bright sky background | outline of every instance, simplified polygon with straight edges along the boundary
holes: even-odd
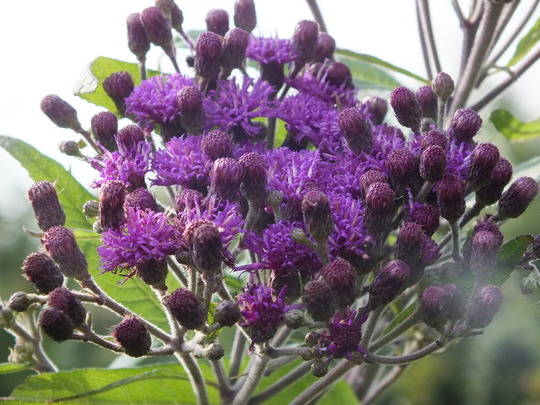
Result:
[[[76,108],[83,127],[89,128],[90,118],[100,109],[72,95],[72,90],[82,70],[95,58],[101,55],[136,62],[127,47],[125,20],[130,13],[140,11],[153,4],[153,0],[46,0],[11,1],[2,0],[0,4],[0,49],[1,53],[0,74],[0,133],[20,138],[33,145],[45,154],[59,160],[77,174],[83,167],[62,155],[58,150],[58,142],[78,138],[72,131],[55,127],[39,109],[40,100],[47,94],[56,93]],[[355,0],[318,0],[329,30],[340,47],[376,56],[421,75],[425,75],[419,46],[415,14],[414,1],[382,0],[377,1]],[[277,31],[281,37],[290,37],[297,21],[312,18],[304,0],[256,0],[259,26],[254,33],[272,34]],[[460,37],[457,20],[448,1],[433,1],[432,11],[435,29],[444,70],[456,76],[459,60]],[[26,173],[14,159],[0,148],[0,208],[4,213],[19,207],[31,182]],[[210,8],[224,8],[230,12],[232,28],[232,12],[234,0],[176,0],[185,16],[184,29],[205,29],[204,17]],[[540,94],[540,84],[532,78],[540,72],[538,68],[523,77],[519,86],[515,87],[510,96],[516,98],[524,94]],[[520,108],[520,117],[525,120],[535,119],[540,105],[537,101]],[[156,61],[160,55],[160,50],[155,47],[150,51]],[[80,178],[86,186],[92,179],[88,174]],[[465,8],[469,1],[463,1]]]

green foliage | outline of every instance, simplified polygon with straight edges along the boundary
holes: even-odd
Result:
[[[29,370],[29,367],[28,367],[24,365],[8,363],[4,363],[0,364],[0,375],[3,374],[7,374],[16,373],[22,371]]]
[[[510,276],[518,264],[523,255],[534,239],[532,235],[521,235],[503,245],[499,250],[497,254],[497,269],[493,275],[491,281],[493,285],[501,286]]]
[[[95,199],[93,195],[88,191],[60,164],[54,160],[42,154],[36,149],[23,141],[8,136],[0,135],[0,146],[17,159],[28,172],[32,180],[36,181],[46,180],[54,183],[58,192],[59,200],[66,214],[66,227],[78,229],[92,229],[92,224],[87,220],[82,211],[83,204],[89,200]]]
[[[522,122],[513,116],[509,111],[502,109],[497,109],[492,112],[489,118],[497,130],[510,140],[516,142],[524,141],[536,137],[540,135],[540,118],[531,122],[527,123]]]
[[[394,329],[413,314],[418,308],[418,303],[419,302],[415,301],[398,314],[388,325],[384,330],[381,336],[383,336],[390,332]]]
[[[524,176],[528,176],[535,179],[536,181],[540,181],[540,156],[538,156],[533,158],[519,164],[514,167],[514,178],[516,178]]]
[[[529,51],[537,44],[540,39],[540,17],[533,26],[525,36],[520,40],[518,44],[515,52],[508,64],[508,68],[514,65],[526,56]]]

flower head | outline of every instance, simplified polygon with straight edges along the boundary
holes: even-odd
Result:
[[[361,328],[367,318],[367,314],[359,318],[356,311],[347,308],[344,312],[336,314],[328,328],[328,330],[323,332],[319,342],[321,353],[329,356],[327,357],[343,358],[341,357],[351,358],[352,353],[364,350],[359,346],[362,335]]]

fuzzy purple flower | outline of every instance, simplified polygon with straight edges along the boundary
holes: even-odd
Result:
[[[246,51],[246,57],[262,64],[268,64],[272,62],[276,62],[280,65],[284,65],[293,62],[298,56],[296,52],[290,43],[290,41],[286,39],[256,37],[252,37]]]
[[[352,354],[358,351],[363,352],[363,349],[359,346],[362,335],[361,328],[367,318],[367,314],[361,317],[357,317],[357,312],[348,308],[342,313],[337,313],[328,328],[328,330],[323,332],[319,342],[321,354],[325,354],[331,358],[341,358],[345,357],[351,359]]]

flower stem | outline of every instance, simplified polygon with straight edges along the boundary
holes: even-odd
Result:
[[[247,404],[252,394],[256,388],[264,374],[265,369],[270,357],[261,352],[255,360],[238,392],[233,401],[232,405],[243,405]]]
[[[370,353],[365,353],[365,360],[369,362],[383,364],[389,364],[398,365],[410,363],[414,361],[418,360],[438,350],[444,346],[446,342],[438,339],[427,346],[415,352],[400,356],[381,356]]]
[[[229,371],[229,378],[235,378],[238,376],[240,369],[244,353],[245,344],[247,340],[242,331],[237,327],[235,334],[232,350],[231,357],[231,361]]]
[[[176,350],[175,355],[184,368],[188,376],[199,405],[210,405],[210,403],[206,387],[206,384],[199,366],[192,356],[188,353],[177,351]]]
[[[306,0],[313,16],[315,20],[319,25],[321,31],[323,32],[327,32],[327,28],[324,21],[323,17],[317,2],[316,0]]]
[[[417,0],[416,2],[418,11],[419,21],[420,27],[422,34],[421,34],[425,39],[428,51],[426,56],[433,58],[434,67],[436,73],[441,72],[441,67],[439,59],[436,45],[433,32],[429,7],[429,4],[427,0]],[[432,79],[431,75],[428,79]]]
[[[407,367],[407,365],[396,365],[374,389],[368,392],[368,394],[362,399],[361,403],[364,405],[369,405],[382,393],[400,377],[403,372]]]

